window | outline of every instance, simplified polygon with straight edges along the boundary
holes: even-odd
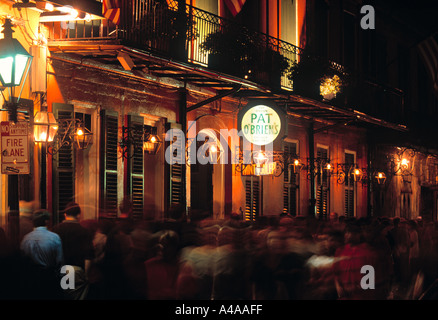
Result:
[[[328,155],[328,147],[317,147],[317,155],[318,165],[317,167],[318,171],[315,178],[316,180],[315,187],[316,203],[315,208],[317,217],[323,219],[327,218],[329,203],[328,205],[329,195],[329,176],[328,172],[325,168],[329,158]]]
[[[299,194],[298,190],[299,184],[299,168],[297,171],[293,164],[294,163],[285,163],[284,178],[283,198],[284,200],[283,212],[288,213],[294,216],[298,214],[299,210],[298,205]],[[284,152],[290,155],[289,159],[294,159],[297,155],[298,145],[295,141],[294,143],[286,143],[284,147]]]
[[[346,217],[355,217],[355,182],[350,172],[350,168],[354,167],[355,163],[355,153],[347,151],[345,153],[345,165],[346,170],[345,174],[344,203],[344,212]]]

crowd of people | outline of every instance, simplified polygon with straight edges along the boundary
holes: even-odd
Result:
[[[333,214],[326,220],[290,215],[264,216],[253,222],[243,221],[237,214],[222,220],[204,219],[133,220],[128,216],[122,219],[85,220],[81,218],[81,207],[71,202],[64,211],[64,220],[56,226],[49,226],[50,212],[40,209],[27,213],[28,224],[22,222],[19,243],[14,246],[3,229],[0,235],[0,282],[0,299],[78,299],[85,300],[136,299],[157,300],[330,300],[347,299],[402,300],[434,298],[435,281],[438,276],[438,223],[424,222],[420,219],[411,220],[396,218],[347,218]],[[72,266],[74,284],[67,287],[60,285],[67,275],[62,266]]]

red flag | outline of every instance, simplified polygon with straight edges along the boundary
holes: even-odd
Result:
[[[231,12],[234,17],[240,12],[246,0],[224,0],[225,3],[228,8]]]
[[[103,0],[102,7],[102,12],[104,16],[105,17],[114,23],[114,24],[119,25],[120,21],[120,0]]]

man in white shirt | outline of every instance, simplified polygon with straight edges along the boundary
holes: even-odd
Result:
[[[38,210],[33,213],[33,219],[34,229],[30,233],[26,234],[21,243],[20,248],[24,259],[26,270],[26,276],[23,282],[25,290],[27,295],[34,296],[39,299],[49,298],[47,299],[60,298],[61,294],[59,282],[60,274],[60,269],[63,263],[63,255],[61,239],[56,233],[52,232],[47,229],[47,223],[51,217],[48,210]]]

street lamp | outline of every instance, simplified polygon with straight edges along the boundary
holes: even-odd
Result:
[[[32,57],[20,43],[17,39],[12,38],[13,31],[12,28],[12,23],[10,19],[5,19],[2,33],[4,34],[4,38],[0,40],[0,81],[3,87],[9,88],[9,101],[5,101],[5,105],[9,113],[9,120],[15,123],[17,122],[17,110],[24,84],[28,75],[32,59]],[[8,174],[8,199],[10,214],[16,214],[18,220],[19,208],[19,198],[18,193],[19,189],[18,184],[18,174]],[[19,87],[22,86],[17,97],[14,97],[13,87]]]
[[[12,23],[10,19],[5,19],[2,33],[4,34],[4,38],[0,40],[0,80],[3,87],[9,88],[9,102],[6,103],[10,113],[10,120],[16,122],[17,120],[17,106],[30,68],[32,57],[20,43],[17,39],[12,38]],[[12,87],[19,87],[22,82],[23,84],[15,102]]]

